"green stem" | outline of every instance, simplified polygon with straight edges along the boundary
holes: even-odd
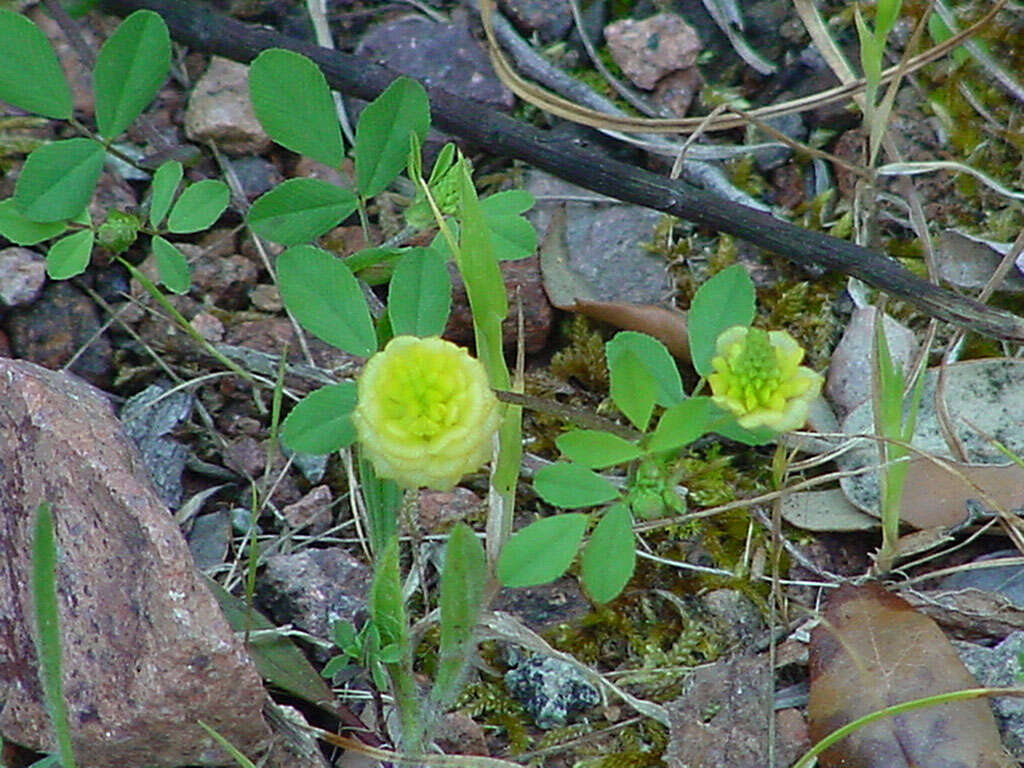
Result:
[[[196,343],[228,369],[250,382],[254,381],[252,375],[218,350],[194,328],[163,294],[152,281],[133,265],[121,256],[116,256],[118,260],[153,298]]]

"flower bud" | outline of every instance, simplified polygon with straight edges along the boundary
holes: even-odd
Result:
[[[498,402],[491,388],[483,365],[460,347],[436,337],[397,336],[383,350],[370,358],[359,378],[357,404],[352,416],[364,451],[380,477],[391,479],[407,488],[426,487],[438,490],[450,490],[466,473],[474,471],[490,458],[493,438],[500,421]]]

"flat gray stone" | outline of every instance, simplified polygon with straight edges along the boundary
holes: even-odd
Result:
[[[554,206],[564,204],[566,211],[565,243],[568,268],[586,284],[590,297],[604,301],[619,301],[650,304],[662,303],[671,292],[666,260],[644,248],[653,241],[655,228],[664,214],[644,207],[619,203],[610,199],[606,202],[580,202],[580,198],[601,200],[599,195],[538,171],[528,173],[525,189],[538,198],[538,203],[526,216],[534,226],[542,243],[546,235]]]

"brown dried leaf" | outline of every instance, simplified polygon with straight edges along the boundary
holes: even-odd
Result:
[[[685,313],[679,310],[669,309],[654,305],[634,304],[623,302],[607,302],[578,299],[568,309],[626,330],[632,330],[645,333],[661,341],[676,358],[689,362],[690,354]]]
[[[1008,511],[1024,507],[1024,468],[1017,464],[991,465],[968,464],[947,460],[945,468],[921,456],[909,461],[901,509],[901,520],[916,528],[955,525],[967,517],[967,502],[971,500],[981,501],[987,509],[997,503]],[[984,491],[985,497],[979,492],[979,488]]]
[[[825,609],[822,623],[812,634],[810,654],[811,688],[808,709],[811,736],[814,742],[861,716],[905,701],[978,686],[938,626],[903,600],[875,583],[857,587],[846,584],[832,594]],[[913,766],[941,766],[945,768],[1008,768],[1015,763],[1005,756],[992,712],[984,699],[975,699],[916,709],[873,722],[849,735],[819,757],[821,768],[909,768]]]

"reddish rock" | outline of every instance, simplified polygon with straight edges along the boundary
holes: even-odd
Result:
[[[740,656],[700,667],[685,680],[682,696],[667,705],[670,722],[670,737],[663,759],[670,768],[763,768],[768,747],[766,717],[772,712],[773,680],[767,655],[758,657]],[[776,765],[790,765],[799,756],[805,742],[800,740],[791,718],[787,716],[775,735]]]
[[[553,319],[553,309],[543,288],[538,257],[534,256],[525,259],[502,262],[501,269],[505,282],[509,308],[508,315],[503,324],[503,338],[507,355],[515,355],[518,330],[518,303],[521,302],[524,325],[525,348],[528,353],[538,352],[545,347]],[[456,270],[452,266],[453,294],[452,312],[443,337],[460,344],[471,345],[474,339],[472,317],[464,284]]]
[[[266,465],[266,450],[260,441],[248,436],[243,436],[230,443],[225,449],[223,455],[224,462],[227,467],[240,475],[250,478],[255,478],[262,472]]]
[[[225,338],[225,344],[247,347],[266,354],[280,355],[287,346],[289,353],[289,359],[295,362],[305,362],[291,323],[287,318],[268,318],[259,320],[244,321],[228,328]],[[337,349],[306,333],[306,338],[310,352],[316,365],[332,371],[337,377],[352,376],[358,371],[361,359]]]
[[[214,141],[224,151],[230,154],[258,154],[270,148],[271,141],[254,115],[248,93],[248,67],[221,57],[213,57],[206,71],[196,84],[188,103],[185,115],[185,126],[188,137],[195,141]]]
[[[468,488],[456,487],[450,491],[436,491],[424,489],[419,492],[419,513],[418,520],[420,528],[428,534],[442,533],[454,522],[463,521],[470,515],[480,512],[485,501]]]
[[[694,99],[701,89],[703,82],[700,72],[695,66],[686,69],[670,73],[658,81],[651,99],[653,103],[660,105],[666,110],[669,115],[684,117],[688,114]]]
[[[625,19],[608,25],[604,32],[609,51],[616,63],[637,87],[648,90],[653,89],[659,79],[672,72],[689,68],[693,66],[701,49],[701,42],[695,30],[687,24],[681,16],[671,13],[660,13],[643,20]]]
[[[218,343],[223,339],[224,331],[223,323],[215,316],[207,312],[200,312],[193,317],[189,324],[205,339],[213,343]]]
[[[864,131],[860,127],[845,131],[840,135],[832,149],[832,153],[838,157],[856,165],[862,166],[865,162],[866,143],[867,139]],[[860,177],[842,165],[834,163],[832,167],[836,178],[836,183],[841,199],[846,200],[852,200],[857,183]]]
[[[439,720],[435,739],[443,751],[448,754],[490,756],[487,740],[483,730],[473,719],[464,714],[457,712],[452,712],[444,715]]]
[[[230,760],[196,722],[202,719],[249,756],[257,757],[269,735],[260,713],[265,694],[257,672],[197,573],[181,533],[150,485],[137,454],[102,394],[74,377],[20,361],[0,360],[0,460],[5,478],[0,487],[0,637],[5,638],[0,653],[0,732],[8,739],[41,751],[54,750],[39,683],[29,583],[33,511],[42,499],[52,504],[61,556],[57,572],[58,601],[63,640],[64,688],[76,756],[81,766],[134,766],[221,765]]]
[[[310,526],[310,533],[316,535],[325,531],[329,528],[332,518],[332,496],[328,485],[317,485],[298,501],[283,508],[282,515],[289,524],[298,530]]]
[[[249,300],[256,309],[264,312],[273,313],[280,312],[283,308],[283,303],[276,285],[268,284],[258,284],[249,291]]]
[[[248,292],[256,285],[259,273],[255,264],[243,255],[235,254],[225,257],[213,255],[203,249],[193,246],[178,245],[182,252],[190,256],[194,253],[196,258],[192,262],[192,279],[193,289],[199,291],[216,306],[228,309],[242,309],[248,304]]]
[[[207,231],[199,238],[198,243],[203,249],[204,253],[211,257],[226,257],[236,252],[236,243],[235,230],[228,228],[219,228]]]
[[[342,620],[355,623],[358,617],[365,615],[366,605],[366,594],[372,579],[372,570],[339,546],[326,549],[312,549],[292,554],[271,555],[266,558],[264,571],[257,579],[257,598],[261,606],[278,625],[289,623],[321,639],[329,639],[331,626],[335,621]],[[325,649],[318,649],[313,652],[323,660],[333,655]]]

